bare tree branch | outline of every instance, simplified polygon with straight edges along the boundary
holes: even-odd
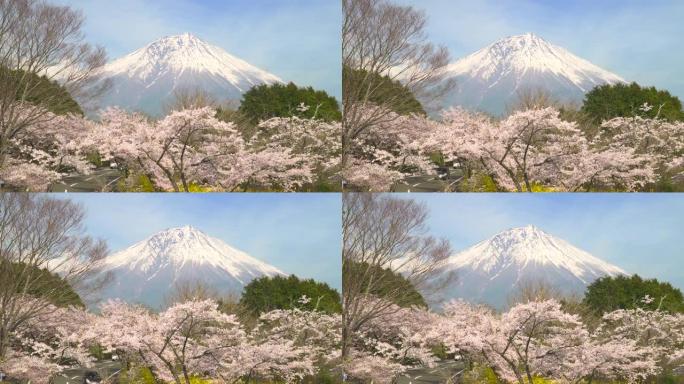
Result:
[[[25,322],[50,310],[47,303],[59,303],[65,301],[74,292],[46,278],[45,272],[54,275],[58,275],[74,289],[85,296],[94,293],[106,279],[95,279],[98,263],[108,252],[104,242],[95,240],[85,234],[83,226],[84,212],[82,207],[70,201],[23,193],[1,193],[0,198],[0,359],[7,352],[10,333]],[[29,296],[38,293],[43,300],[25,300]]]
[[[83,15],[67,6],[53,6],[42,0],[0,0],[0,170],[3,166],[12,140],[20,136],[25,129],[33,124],[50,120],[52,115],[46,106],[54,107],[66,102],[63,95],[40,91],[46,81],[57,82],[67,90],[73,98],[84,101],[92,100],[108,88],[109,82],[99,80],[98,69],[106,63],[105,50],[100,47],[94,47],[84,41],[84,37],[81,31],[84,21]]]
[[[343,197],[343,325],[343,356],[347,355],[351,346],[353,334],[369,321],[387,314],[411,299],[411,292],[386,280],[388,275],[381,273],[383,269],[402,275],[424,294],[436,293],[448,283],[449,276],[439,279],[440,269],[451,252],[449,241],[429,236],[426,223],[427,217],[427,207],[412,200],[394,198],[386,195],[346,193]],[[383,300],[368,300],[373,293],[383,291]]]
[[[425,30],[427,19],[424,13],[408,6],[397,6],[386,0],[343,0],[343,104],[344,111],[343,122],[343,165],[347,154],[351,149],[352,141],[373,125],[390,122],[397,116],[390,111],[401,109],[409,101],[404,95],[398,94],[393,95],[382,93],[381,88],[389,81],[397,81],[401,83],[423,102],[429,103],[438,99],[454,86],[453,81],[448,80],[444,70],[449,62],[449,55],[446,47],[437,47],[427,41]],[[372,106],[381,108],[367,108]]]

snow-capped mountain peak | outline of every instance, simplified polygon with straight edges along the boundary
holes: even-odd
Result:
[[[532,33],[513,36],[497,41],[485,48],[456,62],[449,66],[449,71],[456,75],[468,73],[486,80],[512,73],[523,74],[529,71],[549,72],[568,79],[582,91],[587,93],[587,80],[592,86],[608,82],[613,83],[626,81],[620,77],[574,55],[565,49],[552,44]]]
[[[107,65],[105,71],[111,74],[127,73],[130,77],[142,80],[151,80],[155,77],[168,71],[195,71],[206,72],[224,77],[232,83],[239,86],[242,80],[249,80],[252,85],[262,82],[282,82],[278,77],[251,65],[245,61],[229,54],[221,48],[210,44],[189,33],[179,35],[163,37],[134,52]]]
[[[582,293],[587,286],[600,277],[627,274],[623,269],[604,261],[533,225],[523,227],[513,228],[496,234],[488,239],[450,257],[444,268],[444,272],[456,272],[456,282],[448,294],[451,297],[460,297],[477,301],[484,301],[496,306],[502,305],[510,292],[515,290],[520,283],[529,281],[542,280],[568,293]]]
[[[512,103],[519,91],[543,89],[561,101],[581,101],[584,95],[597,85],[625,82],[621,77],[573,54],[564,48],[553,44],[532,33],[527,33],[501,39],[449,65],[446,70],[449,76],[457,79],[456,95],[451,95],[451,104],[459,104],[464,106],[477,108],[494,113],[501,113],[508,104]]]
[[[451,258],[450,265],[456,268],[461,268],[466,266],[488,273],[496,272],[514,265],[521,268],[533,265],[543,266],[547,265],[564,269],[572,274],[578,279],[585,283],[589,283],[598,275],[608,275],[627,274],[624,270],[603,261],[561,239],[553,236],[532,225],[514,228],[499,233],[487,240],[483,241]]]
[[[241,95],[255,85],[282,82],[280,78],[245,61],[189,33],[179,35],[167,36],[159,39],[139,49],[104,66],[101,71],[102,77],[112,82],[112,87],[103,97],[101,106],[118,106],[129,109],[144,110],[152,114],[159,114],[175,91],[181,89],[202,89],[220,101],[239,99]]]
[[[185,282],[201,282],[221,293],[239,291],[252,280],[264,276],[285,275],[282,271],[239,250],[230,246],[221,240],[210,236],[191,226],[185,226],[163,230],[125,249],[106,257],[102,262],[102,273],[112,273],[115,281],[104,289],[104,298],[120,298],[131,302],[140,301],[152,306],[159,305],[164,296],[169,294],[175,284]]]
[[[183,226],[184,227],[171,228],[155,234],[140,242],[105,259],[105,264],[112,268],[123,267],[145,273],[161,266],[170,265],[177,269],[192,265],[199,266],[206,265],[222,269],[237,277],[246,272],[256,273],[260,272],[267,275],[283,274],[279,270],[232,247],[220,240],[209,236],[191,226]]]

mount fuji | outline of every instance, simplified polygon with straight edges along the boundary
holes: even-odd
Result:
[[[129,110],[142,111],[158,117],[162,114],[165,106],[172,98],[175,90],[192,90],[200,89],[210,94],[220,102],[239,99],[243,93],[256,85],[283,82],[280,78],[228,53],[221,48],[210,44],[190,34],[186,33],[181,35],[165,37],[151,43],[146,46],[107,64],[100,70],[99,77],[111,83],[111,87],[98,101],[98,107],[116,106]]]
[[[446,98],[446,106],[457,105],[498,115],[503,114],[507,108],[513,105],[521,92],[532,92],[541,89],[560,102],[581,102],[588,91],[599,85],[626,82],[621,77],[597,66],[586,60],[576,56],[564,48],[554,45],[531,33],[502,39],[447,66],[447,77],[456,80],[456,87]]]
[[[157,309],[169,294],[175,283],[190,282],[200,282],[221,293],[234,292],[239,293],[251,280],[264,276],[285,275],[280,270],[230,246],[221,240],[210,236],[190,226],[167,229],[154,235],[123,250],[108,256],[102,260],[99,273],[112,275],[112,282],[106,285],[101,295],[102,300],[117,298],[133,303],[141,303]]]
[[[445,291],[446,298],[462,298],[472,302],[489,304],[503,309],[508,298],[521,284],[540,280],[550,284],[565,293],[575,293],[582,294],[587,286],[600,277],[608,276],[627,275],[625,271],[594,256],[576,247],[561,239],[551,235],[534,226],[528,226],[506,230],[450,257],[443,268],[442,273],[455,274],[455,279]]]

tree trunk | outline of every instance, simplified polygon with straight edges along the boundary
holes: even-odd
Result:
[[[157,163],[157,164],[162,171],[170,182],[173,187],[175,193],[176,192],[180,192],[180,190],[171,172]]]
[[[524,175],[524,179],[525,185],[527,189],[527,192],[532,192],[532,190],[531,183],[530,183],[528,174],[526,172],[522,175]]]
[[[6,355],[9,345],[9,334],[6,329],[5,327],[0,327],[0,361],[3,361]]]
[[[345,325],[342,330],[342,337],[341,354],[343,362],[348,356],[350,347],[349,344],[349,340],[348,340],[350,336],[347,328]]]
[[[6,149],[4,143],[4,142],[1,138],[0,141],[0,170],[2,170],[3,169],[6,158]]]
[[[530,371],[528,367],[526,367],[526,373],[529,384],[533,384],[534,382],[533,378]]]
[[[186,179],[185,174],[184,172],[181,172],[181,180],[184,190],[184,192],[190,192],[189,189],[189,187]]]

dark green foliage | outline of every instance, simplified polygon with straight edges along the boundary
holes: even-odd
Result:
[[[0,88],[16,90],[16,99],[25,101],[33,104],[42,106],[54,113],[59,115],[74,114],[83,115],[82,109],[65,88],[56,82],[51,80],[44,76],[40,76],[36,74],[20,70],[0,69],[0,82],[5,83]]]
[[[336,369],[332,369],[324,366],[319,368],[319,371],[313,376],[306,376],[301,380],[301,384],[339,384],[343,383],[342,378],[342,374]]]
[[[656,279],[643,279],[637,275],[631,276],[603,277],[588,286],[583,303],[599,314],[621,309],[632,309],[638,307],[650,310],[659,309],[670,312],[684,312],[684,299],[680,290],[665,282],[660,282]],[[651,303],[645,303],[641,300],[647,295],[654,299]]]
[[[463,374],[461,378],[460,383],[465,384],[498,384],[502,382],[498,378],[496,374],[492,368],[482,365],[474,364],[473,366],[466,370]]]
[[[315,90],[311,87],[298,87],[293,83],[283,84],[277,83],[270,85],[257,85],[244,94],[238,111],[253,123],[275,117],[287,117],[298,116],[304,118],[311,118],[315,117],[327,121],[341,121],[341,114],[337,100],[323,91]],[[297,110],[302,102],[310,108],[304,112]]]
[[[422,296],[415,288],[412,283],[400,274],[388,269],[366,263],[362,263],[346,261],[343,270],[345,274],[349,273],[362,280],[362,291],[391,301],[398,306],[405,307],[418,306],[423,308],[427,308],[427,304]],[[368,289],[370,279],[373,279],[372,288]],[[392,292],[401,292],[401,295],[389,294]]]
[[[251,313],[258,314],[273,310],[299,308],[307,310],[312,310],[316,309],[328,313],[341,313],[342,307],[339,293],[325,283],[317,282],[312,279],[301,280],[293,275],[288,276],[264,277],[252,281],[245,287],[239,304]],[[311,299],[307,304],[303,305],[297,301],[304,295]]]
[[[118,375],[117,382],[121,384],[153,384],[158,383],[150,369],[145,367],[137,367],[133,366],[128,369],[125,369]]]
[[[229,106],[219,106],[216,111],[216,118],[221,121],[230,123],[234,123],[242,135],[244,139],[249,139],[256,133],[257,129],[256,124],[252,122],[250,118],[236,109]]]
[[[684,171],[684,167],[680,167],[672,170],[667,170],[663,171],[659,174],[659,178],[654,186],[654,190],[658,192],[684,192],[684,174],[679,175],[677,174]]]
[[[631,117],[636,115],[653,118],[659,113],[660,117],[671,121],[684,120],[684,113],[680,100],[667,91],[659,90],[654,87],[642,87],[634,82],[630,84],[617,83],[619,84],[597,86],[586,95],[581,111],[591,118],[595,123],[599,124],[603,121],[616,117]],[[639,109],[645,102],[654,108],[645,113]]]
[[[158,191],[149,176],[139,173],[131,173],[129,172],[125,178],[119,178],[116,184],[115,191],[120,192],[156,192]]]
[[[371,73],[365,70],[351,69],[346,66],[343,70],[343,82],[344,86],[357,92],[356,98],[365,99],[378,105],[387,105],[395,112],[402,115],[417,114],[426,115],[424,108],[409,89],[398,81],[389,78],[376,73]]]
[[[55,305],[64,307],[74,305],[72,306],[84,307],[84,304],[79,296],[72,288],[69,283],[56,274],[54,274],[45,269],[42,269],[22,263],[0,261],[0,280],[7,279],[22,279],[22,281],[15,281],[14,287],[21,291],[33,296],[43,298]],[[23,288],[28,284],[28,289]]]

